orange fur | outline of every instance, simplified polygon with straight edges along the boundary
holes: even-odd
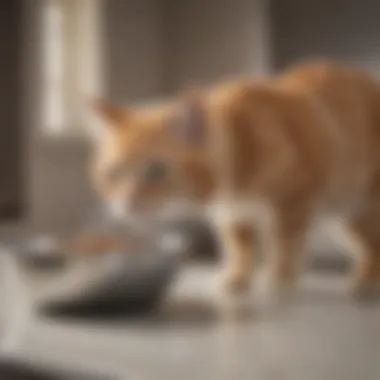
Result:
[[[376,81],[357,69],[331,62],[308,62],[293,68],[278,76],[260,81],[244,80],[225,83],[187,98],[181,98],[163,105],[121,110],[101,102],[96,105],[97,111],[110,126],[109,131],[103,134],[98,142],[93,169],[93,175],[97,188],[106,199],[117,200],[120,208],[134,215],[152,215],[162,211],[175,199],[185,200],[189,210],[200,210],[210,215],[226,251],[225,284],[229,290],[240,290],[248,287],[255,262],[252,248],[253,234],[256,229],[262,232],[269,258],[269,269],[275,283],[291,285],[296,278],[298,263],[309,228],[314,218],[320,213],[331,213],[344,219],[362,243],[361,259],[355,271],[356,277],[355,288],[360,291],[370,288],[380,277],[380,90],[380,86]],[[146,177],[143,169],[152,165],[152,160],[168,166],[155,168],[157,177]],[[120,168],[113,177],[114,166]]]

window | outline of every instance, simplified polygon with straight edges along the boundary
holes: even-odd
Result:
[[[86,103],[88,98],[101,95],[102,89],[101,34],[101,14],[100,10],[101,0],[42,0],[42,5],[42,71],[43,90],[42,109],[42,120],[43,130],[51,134],[59,134],[63,133],[76,134],[81,133],[87,116]]]

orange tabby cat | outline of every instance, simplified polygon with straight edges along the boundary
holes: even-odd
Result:
[[[359,70],[333,62],[308,62],[300,65],[278,76],[258,81],[244,80],[227,83],[162,104],[136,108],[122,108],[99,101],[95,102],[96,111],[108,125],[98,136],[96,154],[92,173],[96,186],[115,212],[122,216],[146,220],[178,213],[197,213],[206,216],[215,227],[225,252],[224,286],[230,291],[239,292],[248,289],[256,261],[252,246],[255,231],[260,233],[268,259],[268,269],[274,285],[291,286],[297,278],[298,266],[310,226],[317,215],[325,213],[341,217],[359,240],[359,259],[354,271],[354,289],[360,294],[371,289],[380,278],[380,84]]]

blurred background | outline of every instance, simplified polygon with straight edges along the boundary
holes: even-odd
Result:
[[[262,76],[271,74],[303,58],[322,57],[350,62],[380,76],[380,3],[376,0],[60,0],[1,0],[0,5],[0,198],[0,237],[21,236],[31,231],[57,234],[74,232],[82,228],[97,205],[87,174],[90,140],[86,130],[87,115],[83,99],[92,96],[103,96],[120,103],[135,103],[170,96],[186,86],[210,84],[229,76],[245,74]],[[375,357],[380,348],[379,309],[364,310],[365,320],[354,310],[331,308],[328,303],[316,310],[307,306],[282,324],[261,326],[257,333],[250,329],[233,333],[219,330],[203,335],[203,329],[170,331],[170,336],[144,329],[98,330],[96,334],[82,326],[38,327],[23,352],[36,355],[41,361],[51,356],[54,363],[68,362],[77,366],[94,367],[98,364],[111,371],[129,375],[128,379],[167,379],[194,373],[197,379],[247,378],[274,379],[379,379],[380,373]],[[331,251],[340,252],[340,237],[334,224],[316,229],[313,251],[331,260]],[[35,352],[33,348],[42,335],[59,337],[54,345],[51,340]],[[202,289],[203,280],[197,278],[189,285]],[[338,355],[339,350],[348,346],[353,348]],[[237,369],[244,364],[246,369],[245,375]],[[325,342],[319,339],[325,334],[330,338]],[[363,356],[355,355],[362,349]],[[322,280],[325,286],[331,280]]]
[[[5,20],[2,45],[4,60],[12,53],[13,61],[7,60],[9,70],[1,75],[12,83],[12,91],[18,91],[11,103],[17,105],[19,112],[6,108],[6,112],[17,118],[18,132],[12,127],[12,144],[17,147],[18,155],[13,153],[18,170],[9,191],[20,202],[20,214],[28,226],[45,231],[65,230],[82,223],[82,218],[95,204],[87,182],[86,167],[88,146],[82,96],[101,95],[122,103],[136,102],[169,95],[186,85],[210,83],[226,75],[247,73],[262,74],[269,69],[270,53],[268,8],[262,1],[217,1],[93,0],[32,1],[17,0],[3,2],[1,16]],[[20,68],[16,73],[15,64]]]
[[[380,6],[376,0],[338,0],[324,1],[286,0],[280,1],[254,0],[37,0],[3,0],[1,7],[1,49],[4,104],[1,108],[3,143],[0,175],[3,186],[0,194],[1,204],[5,214],[17,214],[19,224],[43,231],[55,231],[78,227],[93,206],[94,199],[87,181],[86,166],[88,143],[83,105],[83,96],[102,95],[119,102],[132,103],[170,95],[187,85],[212,83],[227,76],[245,74],[259,75],[268,74],[303,58],[315,57],[328,57],[352,62],[377,75],[379,71],[380,46],[378,42]]]

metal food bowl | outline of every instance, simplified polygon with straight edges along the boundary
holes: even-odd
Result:
[[[66,256],[58,254],[51,248],[53,241],[46,239],[34,239],[14,245],[10,248],[4,250],[0,255],[3,262],[1,272],[5,271],[2,280],[3,284],[2,293],[10,296],[11,306],[18,315],[27,314],[31,311],[38,312],[57,317],[76,317],[95,318],[99,317],[142,314],[154,311],[159,304],[174,276],[178,267],[180,249],[171,236],[165,243],[161,240],[160,244],[151,242],[141,245],[139,252],[129,252],[115,251],[93,256],[76,254]]]

